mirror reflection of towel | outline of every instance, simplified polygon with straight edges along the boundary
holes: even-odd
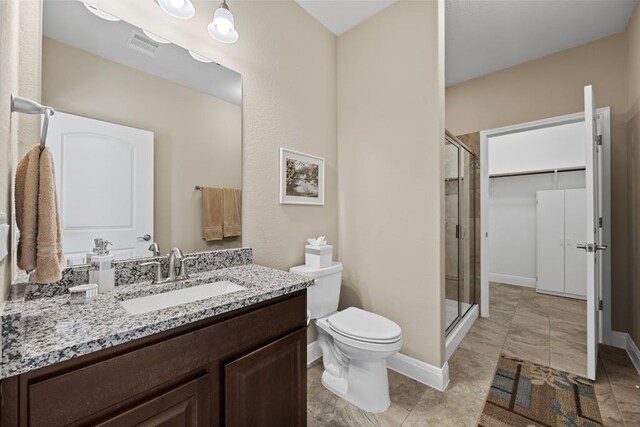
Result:
[[[223,231],[224,238],[241,236],[241,189],[228,189],[223,189],[224,208]]]
[[[206,241],[214,241],[223,239],[223,221],[224,205],[223,190],[219,188],[204,187],[202,190],[202,238]]]

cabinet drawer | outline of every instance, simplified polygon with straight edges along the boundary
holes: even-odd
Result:
[[[121,413],[96,424],[100,427],[109,427],[132,426],[136,425],[165,427],[176,426],[194,427],[199,426],[210,426],[211,383],[208,373],[198,378],[179,386],[174,387],[163,393],[127,409]]]
[[[295,297],[170,338],[130,351],[95,362],[75,369],[71,368],[62,373],[46,370],[42,374],[37,371],[21,376],[21,389],[26,391],[26,410],[21,412],[21,422],[28,420],[28,425],[50,427],[74,423],[99,413],[105,415],[112,411],[120,411],[128,400],[140,400],[153,390],[157,390],[184,377],[203,369],[207,366],[265,344],[287,333],[300,328],[305,324],[306,299],[303,294]],[[142,340],[152,341],[153,336]]]

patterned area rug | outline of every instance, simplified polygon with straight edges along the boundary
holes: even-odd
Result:
[[[526,426],[601,426],[602,422],[592,381],[585,378],[529,362],[501,356],[497,370],[479,422],[480,426],[489,427]]]

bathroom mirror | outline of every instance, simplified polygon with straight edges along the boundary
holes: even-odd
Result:
[[[241,247],[241,231],[234,236],[203,236],[202,191],[197,187],[210,187],[234,190],[234,196],[238,201],[241,187],[241,162],[242,84],[240,74],[172,43],[160,34],[153,34],[77,1],[45,1],[43,15],[42,64],[42,103],[57,110],[51,121],[47,145],[54,155],[63,243],[68,265],[82,264],[93,247],[93,238],[104,238],[113,243],[109,250],[119,259],[153,256],[152,243],[157,243],[163,255],[173,247],[179,247],[186,252]],[[219,211],[205,215],[213,222],[220,221]],[[213,203],[224,203],[225,198],[217,197]],[[232,220],[240,224],[238,212]]]

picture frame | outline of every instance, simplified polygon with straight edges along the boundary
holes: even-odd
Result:
[[[280,204],[315,205],[324,205],[324,171],[325,159],[320,157],[280,147]]]

